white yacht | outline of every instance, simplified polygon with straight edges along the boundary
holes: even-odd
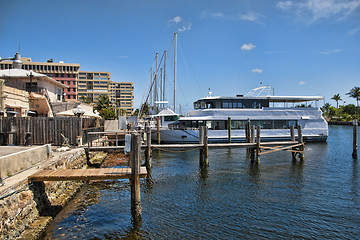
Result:
[[[177,121],[160,128],[160,139],[162,143],[195,143],[199,142],[199,126],[208,126],[208,138],[209,142],[228,142],[228,121],[231,120],[231,142],[246,142],[245,129],[246,124],[249,120],[251,125],[261,125],[261,139],[266,141],[277,140],[290,140],[290,127],[292,124],[295,128],[295,135],[297,135],[297,126],[301,125],[304,138],[305,141],[326,141],[328,134],[328,124],[322,116],[322,112],[318,105],[318,101],[325,99],[320,96],[270,96],[270,91],[271,87],[265,86],[251,90],[246,96],[240,95],[233,97],[213,97],[209,91],[209,96],[200,99],[194,102],[194,110],[190,111],[185,117],[180,117]],[[152,140],[157,141],[157,134],[152,134]]]

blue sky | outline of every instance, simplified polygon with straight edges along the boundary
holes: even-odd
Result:
[[[224,1],[204,0],[158,1],[136,0],[130,1],[118,0],[88,1],[66,0],[58,1],[36,0],[20,0],[14,1],[0,0],[0,13],[2,20],[0,27],[0,58],[13,56],[20,46],[22,57],[31,57],[33,61],[45,61],[50,58],[71,63],[79,63],[82,71],[111,71],[113,81],[134,81],[135,91],[135,108],[139,107],[142,98],[149,84],[149,71],[153,65],[155,53],[162,55],[165,50],[169,51],[167,66],[167,98],[172,105],[173,59],[173,47],[171,47],[173,32],[178,31],[177,84],[177,105],[181,105],[184,112],[192,108],[192,102],[201,97],[206,96],[210,87],[213,94],[219,96],[244,94],[261,83],[274,87],[276,95],[320,95],[325,96],[326,101],[336,105],[330,98],[339,92],[346,104],[356,102],[345,95],[353,86],[360,86],[360,0],[240,0]]]

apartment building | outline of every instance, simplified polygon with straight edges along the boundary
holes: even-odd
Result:
[[[81,71],[79,72],[78,83],[78,99],[81,99],[80,100],[84,97],[91,102],[95,102],[98,97],[103,94],[108,95],[110,99],[111,98],[110,91],[110,80],[111,76],[110,72],[95,72]]]
[[[134,109],[134,105],[133,103],[134,97],[133,90],[134,92],[134,87],[132,82],[115,82],[111,81],[111,89],[110,94],[112,103],[118,108],[126,110],[126,114],[129,115],[133,113]]]
[[[74,63],[64,63],[63,61],[55,62],[51,59],[47,60],[47,62],[32,62],[31,58],[25,57],[21,57],[22,65],[22,69],[44,74],[50,77],[67,86],[69,88],[65,88],[62,94],[65,101],[77,101],[77,82],[80,64]],[[11,69],[13,68],[13,61],[2,61],[0,64],[0,70]]]
[[[95,103],[98,97],[103,94],[108,95],[114,107],[126,110],[127,115],[133,114],[134,109],[133,103],[134,95],[133,93],[134,87],[132,82],[114,82],[110,80],[111,76],[111,72],[95,71],[79,71],[80,64],[74,63],[64,63],[63,61],[55,62],[51,59],[47,60],[47,62],[32,62],[31,58],[25,57],[21,57],[22,65],[22,69],[43,74],[48,76],[67,86],[67,88],[63,88],[62,97],[65,101],[73,102],[78,101],[84,98],[92,103]],[[13,69],[13,61],[2,61],[0,64],[0,70]]]

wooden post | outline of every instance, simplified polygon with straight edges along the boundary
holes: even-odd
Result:
[[[202,136],[202,140],[199,139],[199,143],[201,141],[203,144],[202,151],[200,151],[200,167],[208,166],[209,165],[208,158],[208,130],[207,126],[204,126],[201,128],[203,132]]]
[[[116,131],[115,136],[116,140],[115,138],[116,143],[115,146],[118,147],[118,133]]]
[[[300,125],[298,125],[298,143],[299,143],[303,144],[299,146],[299,152],[300,150],[299,156],[299,160],[302,161],[304,160],[304,146],[303,139],[302,130],[302,126]]]
[[[141,142],[140,135],[137,133],[133,133],[131,137],[131,163],[132,175],[130,179],[131,189],[131,209],[133,220],[136,222],[141,221],[141,214],[142,210],[141,206],[140,185],[140,158]]]
[[[255,143],[255,127],[256,129],[255,125],[252,125],[251,128],[250,141],[251,143]]]
[[[148,169],[152,167],[151,156],[151,127],[146,124],[145,131],[146,129],[146,136],[147,136],[146,140],[147,144],[145,155],[145,164],[147,168]]]
[[[205,126],[200,126],[199,129],[199,144],[203,144],[204,143],[203,139],[204,129]]]
[[[291,141],[295,141],[295,136],[294,127],[292,124],[290,127],[290,131]],[[292,161],[296,161],[296,152],[292,152]],[[296,150],[296,148],[292,148],[292,150]]]
[[[228,117],[228,142],[231,143],[231,117]]]
[[[160,127],[161,121],[160,117],[158,117],[156,118],[157,126],[157,141],[159,145],[161,141],[160,136]]]
[[[354,119],[353,122],[353,149],[352,156],[353,158],[357,158],[358,157],[357,153],[358,141],[357,132],[358,124],[357,119]]]
[[[290,131],[291,141],[295,141],[295,136],[294,127],[292,124],[290,127]]]
[[[252,125],[250,128],[250,141],[251,143],[255,143],[255,125]],[[252,161],[254,161],[255,157],[255,153],[256,149],[252,146],[251,148],[250,146],[250,156]]]
[[[260,154],[259,156],[260,150],[260,131],[261,127],[262,126],[258,125],[256,131],[257,136],[256,137],[256,160],[259,164],[260,160]]]
[[[199,150],[199,165],[202,166],[204,161],[204,146],[203,148],[204,140],[204,128],[205,128],[204,126],[200,126],[199,129],[199,143],[201,146]]]
[[[250,142],[250,134],[248,126],[248,123],[246,123],[245,126],[245,142],[248,143]],[[249,153],[250,149],[251,148],[247,147],[247,153]]]

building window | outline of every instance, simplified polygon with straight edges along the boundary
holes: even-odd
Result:
[[[76,92],[76,88],[73,88],[73,92]]]
[[[64,74],[62,73],[61,72],[61,77],[64,78]]]
[[[70,78],[71,78],[70,74],[67,74],[67,77]]]

